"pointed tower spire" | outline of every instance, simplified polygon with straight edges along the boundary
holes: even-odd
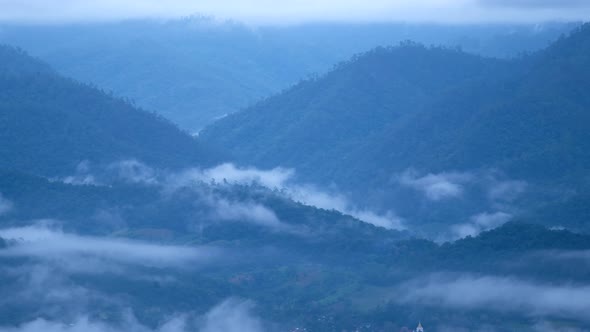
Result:
[[[421,323],[420,321],[416,330],[416,332],[424,332],[424,330],[421,324]]]

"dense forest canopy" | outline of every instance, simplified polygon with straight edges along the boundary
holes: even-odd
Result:
[[[325,24],[252,29],[236,23],[222,23],[194,18],[181,21],[140,21],[78,25],[55,25],[37,36],[41,26],[2,26],[0,39],[23,47],[51,64],[11,46],[0,46],[0,313],[0,332],[226,332],[323,331],[408,332],[420,323],[426,331],[587,332],[590,325],[590,224],[589,135],[590,25],[583,25],[539,52],[513,57],[518,51],[540,49],[571,24],[529,26],[447,27],[435,35],[430,25],[376,24]],[[322,72],[211,124],[195,138],[162,116],[169,113],[192,129],[222,112],[231,112],[248,102],[286,87],[312,70]],[[410,36],[421,42],[448,40],[447,46],[428,46],[409,40],[391,48],[390,41]],[[115,94],[74,79],[94,82]]]
[[[567,209],[578,195],[586,195],[590,187],[585,174],[589,164],[589,100],[585,89],[590,78],[587,44],[590,39],[590,26],[584,25],[545,50],[513,60],[498,60],[469,54],[456,50],[405,43],[397,47],[376,49],[358,56],[319,78],[305,81],[250,108],[222,119],[205,129],[200,136],[205,142],[227,150],[239,163],[268,168],[279,166],[295,168],[303,180],[329,185],[334,183],[343,191],[356,193],[355,198],[385,207],[394,206],[406,217],[422,223],[448,223],[448,218],[467,218],[452,211],[475,213],[472,206],[481,206],[481,196],[469,188],[498,177],[535,188],[534,193],[526,198],[524,216],[538,222],[537,208],[547,212],[547,201],[562,200],[552,207],[572,216]],[[434,214],[432,205],[414,200],[401,186],[428,193],[442,183],[452,187],[449,196],[461,198],[460,205],[443,206],[438,216]],[[584,229],[584,212],[576,219],[560,221]],[[424,210],[404,207],[425,205]],[[430,201],[441,201],[430,195]]]
[[[572,23],[550,23],[539,25],[480,25],[460,26],[383,23],[352,24],[348,23],[320,23],[289,26],[250,26],[232,21],[226,22],[207,17],[195,16],[180,20],[136,20],[87,24],[49,24],[45,25],[7,24],[0,25],[0,42],[16,45],[48,62],[61,73],[78,80],[96,85],[123,97],[130,98],[143,108],[163,115],[184,129],[194,133],[216,119],[244,108],[309,76],[323,73],[331,69],[334,64],[347,59],[354,54],[382,45],[392,45],[404,40],[413,40],[428,44],[460,47],[469,52],[501,57],[509,57],[543,48],[576,25]]]
[[[0,168],[21,170],[50,176],[73,172],[78,164],[85,160],[107,164],[132,156],[163,167],[178,167],[201,164],[208,165],[215,161],[216,153],[204,147],[193,138],[160,116],[140,110],[127,101],[113,97],[106,93],[59,75],[45,64],[26,55],[22,51],[5,46],[0,47]]]

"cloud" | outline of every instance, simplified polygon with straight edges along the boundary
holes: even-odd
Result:
[[[0,304],[3,308],[7,306],[21,305],[23,304],[37,307],[43,314],[63,316],[67,313],[75,315],[85,311],[89,302],[100,298],[96,293],[80,285],[72,283],[62,269],[43,263],[36,263],[30,264],[26,263],[18,266],[3,266],[0,270],[5,280],[16,280],[13,282],[7,283],[3,291],[11,294],[0,300]]]
[[[99,184],[95,177],[90,172],[90,163],[88,160],[84,160],[77,165],[75,173],[73,175],[65,177],[62,179],[52,179],[55,180],[61,181],[67,184],[76,185],[99,185]]]
[[[140,183],[145,184],[154,185],[158,183],[157,175],[156,171],[152,168],[136,160],[133,159],[129,160],[125,160],[110,164],[107,168],[107,170],[112,172],[121,180],[131,183]]]
[[[325,192],[311,185],[292,185],[281,188],[292,199],[305,205],[312,206],[327,210],[335,210],[354,217],[364,222],[388,229],[393,229],[402,230],[406,228],[403,224],[403,220],[391,211],[380,214],[369,210],[356,207],[351,204],[348,198],[338,193],[331,193]]]
[[[94,177],[95,176],[89,175],[81,175],[75,174],[77,175],[73,175],[65,177],[61,180],[61,181],[67,184],[76,185],[97,185],[99,184]]]
[[[0,193],[0,216],[2,216],[8,213],[13,210],[14,206],[14,205],[11,201],[7,199]]]
[[[262,320],[252,314],[254,304],[250,301],[230,298],[217,305],[199,319],[195,320],[186,315],[177,314],[156,328],[150,328],[137,321],[133,314],[129,312],[124,315],[123,321],[115,325],[102,321],[92,320],[86,315],[82,315],[68,322],[51,321],[39,318],[16,327],[0,327],[0,332],[117,332],[194,332],[265,332]],[[200,321],[199,325],[192,321]]]
[[[115,20],[119,19],[152,17],[159,18],[181,17],[196,13],[240,20],[255,24],[288,24],[304,22],[329,21],[363,22],[386,21],[459,23],[482,22],[531,22],[565,20],[586,20],[589,16],[590,7],[582,0],[400,0],[396,1],[388,0],[301,0],[283,1],[278,6],[275,0],[204,0],[200,1],[186,0],[107,0],[95,1],[61,0],[54,1],[38,0],[0,0],[0,20],[8,21],[45,22]]]
[[[9,247],[0,250],[0,257],[17,258],[24,257],[22,264],[1,266],[0,271],[6,284],[4,291],[10,290],[7,297],[0,299],[0,307],[20,305],[30,308],[31,314],[25,317],[59,317],[59,322],[39,318],[15,327],[0,326],[0,332],[12,332],[47,331],[64,332],[95,331],[124,332],[239,331],[238,326],[249,328],[243,331],[262,331],[260,319],[250,315],[253,305],[250,301],[227,300],[200,317],[189,314],[172,314],[165,323],[156,328],[150,328],[137,321],[131,313],[127,314],[121,322],[111,324],[101,320],[89,319],[96,316],[96,307],[107,307],[112,311],[124,312],[133,304],[125,297],[111,292],[103,293],[98,286],[71,276],[80,273],[117,273],[118,280],[124,283],[129,279],[133,282],[140,281],[176,282],[174,277],[168,276],[172,268],[192,268],[223,258],[218,251],[207,248],[195,248],[149,244],[137,241],[74,235],[64,233],[44,225],[5,229],[0,230],[0,236],[9,240]],[[145,276],[145,269],[132,273],[133,266],[142,266],[163,268],[159,272],[153,269]]]
[[[455,215],[455,219],[468,221],[452,225],[447,232],[440,233],[435,237],[437,241],[445,241],[454,240],[468,236],[475,236],[484,231],[490,230],[500,226],[522,213],[521,200],[529,185],[526,181],[514,180],[509,178],[499,170],[493,169],[474,170],[462,172],[452,171],[448,172],[421,174],[411,168],[404,172],[393,176],[392,183],[397,183],[401,186],[421,193],[426,200],[437,203],[435,207],[427,205],[428,211],[440,208],[444,209],[448,208],[455,209],[459,215]],[[476,209],[494,211],[475,214]],[[461,202],[452,202],[460,198]]]
[[[512,215],[504,212],[496,212],[492,213],[484,212],[471,217],[469,222],[462,224],[454,225],[451,227],[452,231],[455,236],[454,239],[470,236],[474,237],[481,233],[481,232],[491,230],[500,226],[511,220],[513,217]]]
[[[485,170],[466,172],[453,172],[429,173],[425,175],[421,175],[416,171],[412,169],[408,169],[404,173],[394,176],[394,180],[403,186],[410,188],[423,193],[425,197],[432,201],[440,201],[455,198],[459,198],[469,189],[476,189],[485,193],[490,201],[495,204],[509,203],[515,200],[526,191],[528,185],[526,181],[508,179],[500,172],[496,170]]]
[[[488,196],[492,201],[509,202],[513,201],[526,191],[528,185],[525,181],[517,180],[513,180],[499,181],[495,179],[491,179],[492,182],[489,187]]]
[[[178,174],[174,174],[169,177],[168,182],[173,186],[184,186],[188,183],[195,181],[208,182],[225,183],[223,182],[242,184],[258,184],[271,189],[280,188],[293,178],[294,174],[294,170],[281,168],[276,168],[269,170],[261,170],[254,168],[239,168],[230,163],[225,163],[212,168],[202,170],[200,169],[190,169]]]
[[[0,327],[0,332],[91,332],[185,332],[189,331],[186,327],[186,322],[182,317],[174,318],[166,322],[161,326],[155,329],[152,329],[139,323],[131,314],[127,314],[123,322],[117,325],[111,325],[104,322],[90,319],[86,316],[82,316],[68,323],[51,321],[40,318],[17,327]]]
[[[272,210],[260,204],[249,202],[245,203],[241,202],[232,202],[225,199],[210,199],[209,204],[214,208],[214,217],[220,220],[239,221],[249,222],[279,231],[287,231],[292,230],[290,226],[281,222]]]
[[[128,159],[111,163],[105,167],[95,167],[87,160],[80,162],[77,166],[74,174],[61,178],[55,178],[51,180],[62,182],[73,185],[86,185],[103,186],[114,181],[121,181],[126,183],[150,185],[156,185],[161,181],[159,172],[145,164],[135,159]]]
[[[563,318],[578,319],[590,322],[590,318],[587,314],[590,309],[590,286],[584,285],[545,285],[512,278],[506,278],[486,276],[481,277],[467,276],[456,278],[445,276],[432,276],[426,280],[416,281],[403,286],[403,295],[399,300],[405,303],[416,303],[434,305],[447,308],[470,310],[486,309],[501,312],[508,312],[517,313],[532,317],[558,316]]]
[[[239,168],[232,164],[223,164],[216,167],[204,170],[194,169],[186,171],[177,176],[173,176],[169,182],[174,189],[197,181],[204,182],[210,182],[249,185],[255,184],[263,186],[269,189],[276,189],[293,200],[306,205],[328,210],[335,210],[376,226],[391,229],[404,229],[402,220],[391,211],[381,214],[354,206],[347,197],[341,194],[328,192],[322,190],[313,185],[307,184],[299,184],[294,181],[295,171],[291,169],[279,168],[268,170],[261,170],[254,168]]]
[[[428,199],[434,201],[438,201],[446,199],[461,197],[464,191],[464,185],[472,180],[473,176],[468,173],[460,173],[456,172],[433,174],[431,173],[424,176],[419,176],[415,171],[409,170],[399,176],[398,180],[401,185],[412,188],[418,191],[423,192]]]
[[[350,210],[345,212],[346,213],[360,220],[364,221],[373,225],[387,229],[403,230],[406,229],[403,222],[403,219],[396,215],[392,211],[388,211],[383,214],[377,214],[374,212],[367,210]]]
[[[22,326],[10,328],[8,327],[0,328],[0,332],[76,332],[101,332],[112,331],[110,328],[98,322],[90,322],[86,316],[71,323],[66,324],[53,322],[42,319],[37,319],[31,322],[22,325]]]
[[[228,299],[212,309],[211,311],[206,314],[203,326],[199,331],[202,332],[260,332],[264,331],[262,321],[258,318],[252,315],[252,311],[254,307],[253,302],[245,300],[232,299]]]
[[[59,230],[51,228],[45,225],[34,225],[25,227],[1,229],[0,236],[12,243],[7,248],[0,250],[0,256],[7,257],[31,257],[60,263],[69,269],[93,271],[104,265],[115,264],[151,266],[156,267],[186,267],[209,262],[220,258],[221,253],[217,249],[205,247],[188,247],[152,244],[125,239],[83,236],[65,233]]]
[[[184,188],[198,189],[202,186],[212,183],[220,185],[257,185],[272,190],[277,190],[277,194],[282,194],[302,204],[328,210],[335,210],[376,226],[391,229],[405,229],[403,222],[394,212],[390,211],[379,213],[353,205],[347,197],[338,193],[324,191],[311,184],[298,184],[295,180],[295,170],[279,167],[267,170],[263,170],[251,167],[238,167],[231,163],[225,163],[208,169],[192,168],[172,173],[155,169],[134,159],[129,159],[110,164],[101,175],[91,174],[89,165],[85,165],[82,169],[78,168],[74,179],[83,179],[91,177],[95,183],[109,183],[114,180],[160,187],[163,193],[168,195]],[[240,220],[283,230],[287,229],[286,224],[280,222],[275,213],[267,207],[253,202],[239,202],[227,200],[222,198],[209,196],[203,200],[216,210],[216,216],[222,220]],[[69,181],[74,184],[84,184],[83,180]]]

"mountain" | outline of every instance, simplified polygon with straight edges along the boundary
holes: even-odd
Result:
[[[205,314],[210,307],[230,296],[248,298],[259,304],[255,310],[277,330],[304,328],[310,331],[338,331],[371,325],[370,332],[411,325],[418,319],[439,330],[450,324],[470,329],[486,324],[494,325],[496,331],[509,331],[521,325],[523,331],[535,331],[533,327],[540,318],[548,324],[583,326],[585,319],[576,306],[554,309],[547,300],[548,311],[528,312],[528,300],[497,309],[498,302],[516,300],[509,292],[483,299],[487,301],[467,308],[448,306],[442,297],[446,292],[435,290],[433,301],[417,302],[407,297],[417,290],[431,291],[436,288],[478,287],[479,283],[491,282],[494,287],[516,287],[532,291],[543,292],[545,282],[555,286],[548,290],[558,304],[562,292],[587,279],[590,269],[584,261],[590,243],[589,236],[513,222],[478,236],[440,245],[427,240],[413,239],[363,223],[333,211],[324,211],[294,203],[273,192],[259,188],[221,184],[212,189],[206,184],[192,184],[173,192],[161,191],[158,185],[142,183],[108,186],[66,184],[16,172],[1,172],[0,177],[3,198],[14,203],[14,211],[1,215],[0,258],[0,291],[17,296],[25,285],[29,286],[26,295],[0,304],[2,325],[21,325],[41,314],[46,320],[67,322],[81,312],[102,324],[124,328],[130,324],[120,315],[131,307],[136,321],[155,330],[172,315],[187,311]],[[218,219],[204,201],[211,198],[245,204],[260,203],[272,209],[284,224],[304,228],[305,232],[294,233],[254,223],[238,216],[234,220]],[[47,289],[60,289],[60,296],[29,295]],[[210,260],[186,255],[188,250],[205,251]],[[43,222],[31,225],[22,222],[43,217]],[[81,305],[75,297],[79,292],[86,294]],[[57,241],[42,241],[44,236],[55,236]],[[52,230],[52,223],[60,225],[63,232]],[[23,235],[24,239],[15,238],[14,233]],[[40,283],[29,283],[29,277]]]
[[[535,187],[535,204],[544,204],[547,199],[553,200],[569,191],[585,192],[590,188],[586,172],[590,161],[589,112],[590,102],[584,88],[590,81],[588,44],[590,40],[590,25],[585,25],[546,49],[532,55],[512,60],[498,60],[469,55],[459,51],[411,45],[375,50],[358,56],[318,79],[305,81],[246,110],[218,121],[203,131],[201,137],[206,142],[229,151],[239,163],[265,167],[294,167],[302,179],[326,184],[335,183],[344,190],[358,193],[357,197],[374,199],[374,192],[384,192],[383,205],[395,202],[409,203],[407,194],[394,196],[398,182],[423,190],[432,181],[455,177],[456,182],[484,182],[482,172],[499,172],[512,179],[518,179]],[[409,170],[425,174],[424,178],[404,179]],[[560,220],[555,222],[581,224],[579,220]],[[438,218],[440,222],[449,222],[447,217]],[[458,189],[465,183],[454,183]],[[481,179],[469,179],[478,174]]]
[[[109,23],[41,25],[16,25],[4,24],[0,26],[0,42],[18,46],[48,62],[62,74],[82,82],[87,82],[134,100],[143,108],[157,112],[189,131],[196,132],[218,118],[246,107],[267,96],[287,88],[305,77],[330,70],[333,65],[355,54],[380,45],[391,45],[409,39],[428,44],[459,46],[470,52],[502,57],[509,57],[543,48],[562,34],[573,28],[577,24],[507,25],[440,26],[386,23],[380,24],[307,24],[291,26],[265,26],[253,27],[234,22],[224,22],[202,17],[193,17],[182,20],[161,21],[139,20]]]
[[[364,331],[368,332],[407,331],[419,321],[430,331],[586,331],[590,304],[590,235],[570,229],[587,230],[589,188],[585,172],[587,151],[586,116],[590,28],[584,27],[543,52],[513,60],[490,59],[442,47],[428,47],[406,42],[398,48],[379,48],[356,57],[326,75],[306,81],[245,111],[221,120],[196,139],[164,119],[92,87],[61,76],[44,63],[10,47],[0,47],[0,294],[0,331]],[[239,161],[265,167],[288,166],[269,170],[218,163],[230,157],[218,154],[216,145],[236,155]],[[384,204],[372,210],[371,201]]]
[[[359,168],[357,163],[363,163],[362,168],[371,167],[372,162],[361,157],[369,152],[365,148],[370,145],[372,150],[382,146],[393,150],[397,146],[383,141],[384,137],[395,139],[391,126],[411,125],[423,110],[434,100],[438,100],[457,87],[472,85],[491,76],[500,76],[512,69],[509,62],[489,59],[443,48],[430,49],[418,44],[406,43],[399,47],[391,48],[379,48],[356,57],[323,77],[303,82],[280,94],[272,97],[243,112],[232,115],[213,124],[202,132],[201,137],[205,140],[231,150],[232,156],[243,162],[266,167],[282,166],[295,167],[304,174],[314,171],[323,173],[314,175],[314,180],[327,179],[347,169]],[[365,171],[355,173],[357,181],[366,181]],[[381,168],[384,164],[378,163],[374,168]]]
[[[590,116],[587,111],[590,101],[582,88],[590,81],[588,46],[590,39],[590,25],[585,25],[566,38],[561,39],[543,52],[514,62],[512,66],[525,67],[524,72],[514,69],[515,74],[509,78],[495,83],[491,78],[481,84],[455,91],[442,100],[435,103],[426,111],[430,117],[420,116],[412,127],[408,127],[384,140],[381,149],[371,157],[376,159],[387,151],[392,151],[384,145],[393,143],[393,137],[407,137],[416,132],[436,132],[436,136],[427,134],[420,138],[420,145],[410,144],[404,145],[408,150],[396,155],[391,153],[386,158],[390,163],[399,158],[418,167],[424,167],[427,163],[437,170],[453,167],[464,169],[484,167],[497,167],[508,171],[515,176],[543,180],[570,177],[577,179],[584,173],[590,159],[588,153],[589,134],[586,124]],[[445,159],[432,160],[433,150]]]
[[[138,238],[148,230],[156,230],[160,233],[170,235],[164,239],[184,242],[190,240],[200,243],[206,243],[220,241],[235,242],[240,245],[267,246],[293,246],[292,250],[304,251],[317,246],[337,248],[353,246],[372,248],[408,237],[406,233],[379,228],[334,210],[324,210],[294,202],[289,197],[256,185],[215,184],[193,180],[171,189],[165,181],[159,182],[152,180],[145,182],[105,181],[106,177],[100,178],[102,184],[65,183],[59,179],[52,180],[16,171],[0,171],[0,191],[3,200],[9,201],[14,208],[0,215],[0,225],[17,227],[27,222],[44,219],[62,221],[64,230],[84,234],[110,235],[114,233],[122,237],[125,233]]]
[[[49,176],[71,172],[84,160],[106,164],[124,159],[136,158],[161,167],[187,167],[193,165],[209,165],[217,159],[216,154],[160,116],[140,110],[128,102],[86,85],[61,76],[44,63],[27,55],[22,51],[6,46],[0,46],[0,168],[40,174]]]

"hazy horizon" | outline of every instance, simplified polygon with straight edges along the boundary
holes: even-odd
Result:
[[[0,332],[431,332],[468,331],[491,332],[590,332],[590,81],[590,0],[93,0],[0,0],[0,294]]]
[[[97,2],[66,0],[49,3],[39,0],[0,0],[0,22],[25,23],[64,23],[114,21],[143,18],[171,19],[197,15],[209,16],[224,20],[234,20],[256,25],[283,25],[325,22],[359,23],[390,22],[459,24],[514,23],[534,23],[576,21],[586,21],[590,16],[590,2],[582,0],[544,0],[540,1],[526,0],[511,1],[507,0],[401,0],[397,1],[385,0],[366,1],[356,0],[337,1],[333,0],[312,1],[308,0],[299,0],[279,5],[269,0],[235,0],[209,1],[172,0],[165,3],[154,0],[126,0],[122,1],[106,0]]]

